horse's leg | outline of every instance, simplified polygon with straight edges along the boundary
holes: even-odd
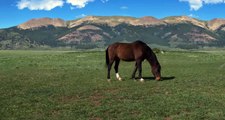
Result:
[[[139,76],[138,77],[142,83],[143,81],[144,83],[144,79],[142,77],[142,61],[141,60],[137,60],[137,67],[139,72]]]
[[[115,62],[115,66],[114,67],[116,75],[116,77],[120,82],[122,79],[119,74],[118,72],[119,62],[120,64],[120,59],[117,59]]]
[[[111,61],[110,59],[108,66],[108,71],[107,78],[109,82],[111,81],[110,76],[111,67],[114,61]]]
[[[135,67],[132,75],[132,79],[135,79],[135,75],[137,70],[137,61],[135,64]]]

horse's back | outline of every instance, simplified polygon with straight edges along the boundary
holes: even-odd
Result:
[[[110,56],[114,58],[115,57],[116,57],[125,61],[135,61],[133,60],[143,58],[144,60],[144,55],[146,51],[146,47],[148,47],[144,42],[140,41],[136,41],[132,43],[118,43],[118,42],[113,44],[108,47],[109,52]]]
[[[110,59],[120,59],[126,61],[133,61],[134,59],[133,51],[132,47],[130,43],[122,43],[116,42],[116,43],[109,45],[108,50],[108,52]]]

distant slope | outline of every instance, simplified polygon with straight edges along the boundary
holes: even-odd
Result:
[[[59,27],[66,27],[66,22],[64,20],[60,19],[43,18],[38,18],[40,19],[32,19],[24,23],[17,26],[17,28],[24,29],[32,29],[40,27],[46,27],[52,25],[50,26]]]
[[[65,21],[61,19],[42,18],[38,19],[33,19],[29,21],[14,27],[0,30],[0,49],[21,49],[38,48],[42,46],[57,47],[88,48],[95,48],[99,47],[102,48],[114,42],[120,41],[125,42],[130,42],[139,39],[149,44],[156,44],[173,48],[181,48],[185,49],[200,48],[208,46],[219,47],[223,47],[225,44],[225,19],[214,19],[210,21],[204,21],[192,18],[185,16],[177,16],[167,17],[163,19],[158,19],[150,16],[139,18],[116,16],[105,17],[95,16],[89,16],[84,18],[70,21]]]

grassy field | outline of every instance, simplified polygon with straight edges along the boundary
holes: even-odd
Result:
[[[105,57],[105,52],[67,52],[45,51],[0,51],[0,120],[7,120],[25,119],[29,120],[54,119],[65,120],[74,119],[79,120],[89,119],[93,120],[110,119],[125,119],[129,120],[134,119],[172,120],[181,119],[206,119],[210,120],[217,119],[225,119],[225,52],[167,52],[164,54],[157,54],[162,67],[162,71],[163,81],[156,81],[151,78],[150,67],[146,60],[143,64],[143,75],[147,80],[143,83],[134,81],[130,79],[134,63],[121,62],[119,70],[124,81],[120,82],[115,79],[114,69],[111,72],[112,82],[107,82],[106,76]]]

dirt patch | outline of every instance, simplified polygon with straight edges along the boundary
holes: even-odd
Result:
[[[89,97],[90,102],[95,106],[99,106],[103,103],[100,102],[105,98],[107,97],[104,95],[108,94],[115,95],[121,90],[113,88],[107,88],[109,89],[99,90],[94,90],[94,91]]]
[[[105,93],[116,94],[121,90],[117,88],[110,88],[103,91],[107,92]]]
[[[89,120],[104,120],[102,118],[96,117],[92,117],[94,118],[90,118]]]
[[[59,98],[58,99],[59,102],[62,103],[69,103],[76,102],[82,99],[77,95],[72,95],[70,96],[62,96]]]
[[[101,101],[104,97],[102,93],[97,90],[95,90],[91,95],[89,98],[89,101],[95,106],[100,106],[101,105]]]
[[[172,120],[172,118],[170,117],[165,117],[164,120]]]
[[[51,116],[54,118],[58,118],[61,114],[59,110],[52,110],[51,112]]]

